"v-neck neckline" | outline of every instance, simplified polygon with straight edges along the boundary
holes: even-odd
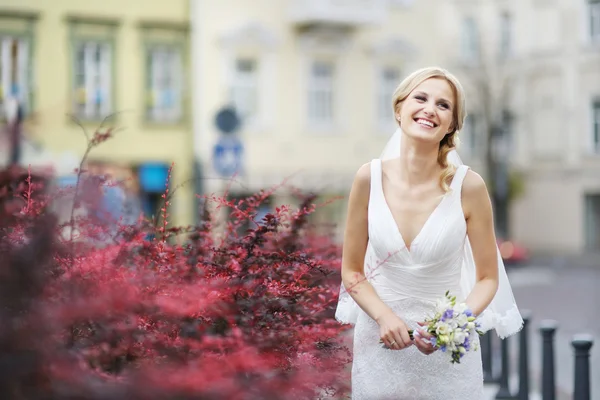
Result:
[[[449,196],[450,192],[445,193],[442,198],[436,206],[429,215],[421,227],[417,234],[413,239],[410,245],[407,244],[402,234],[399,226],[387,201],[383,187],[383,164],[381,161],[380,166],[380,187],[381,195],[384,204],[390,216],[390,219],[404,247],[409,255],[412,256],[412,248],[415,243],[420,237],[434,215],[446,200]],[[454,180],[456,177],[456,173],[452,179],[450,186],[452,188]]]

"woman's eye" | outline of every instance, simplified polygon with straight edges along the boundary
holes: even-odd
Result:
[[[422,96],[415,96],[415,100],[416,99],[420,101],[426,101],[426,99]]]
[[[449,105],[445,103],[441,103],[439,104],[442,108],[446,109],[449,109]]]

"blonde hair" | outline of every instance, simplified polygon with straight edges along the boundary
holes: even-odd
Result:
[[[440,185],[445,192],[449,191],[449,184],[456,171],[455,167],[448,164],[447,156],[450,151],[458,147],[459,143],[458,135],[463,125],[464,120],[466,116],[466,104],[464,91],[462,86],[456,77],[444,69],[437,67],[427,67],[418,70],[406,77],[399,85],[394,92],[392,102],[394,114],[398,111],[398,108],[402,103],[416,87],[426,80],[432,78],[436,78],[445,79],[450,85],[453,91],[455,98],[453,113],[453,119],[450,132],[444,136],[439,145],[438,158],[438,163],[443,169],[440,178]]]

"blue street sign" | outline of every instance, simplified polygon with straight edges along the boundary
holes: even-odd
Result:
[[[224,135],[220,137],[213,150],[213,166],[218,174],[223,177],[229,177],[236,173],[241,172],[242,167],[243,147],[242,143],[238,137],[231,135]]]
[[[233,107],[226,106],[221,109],[217,114],[215,118],[215,123],[217,127],[222,133],[226,134],[230,134],[236,131],[240,126],[240,120],[238,115]]]

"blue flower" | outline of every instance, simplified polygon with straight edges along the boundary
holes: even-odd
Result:
[[[449,309],[445,311],[441,319],[443,321],[445,321],[452,318],[453,316],[453,310],[451,309]]]
[[[468,317],[472,317],[473,315],[472,311],[468,309],[466,310],[465,310],[464,314]]]
[[[468,337],[464,340],[463,346],[465,349],[465,350],[469,351],[470,349],[470,342]]]
[[[440,348],[440,349],[442,352],[446,352],[446,345],[442,345]]]
[[[431,345],[435,347],[436,345],[437,347],[437,339],[435,337],[431,337],[430,340]]]

